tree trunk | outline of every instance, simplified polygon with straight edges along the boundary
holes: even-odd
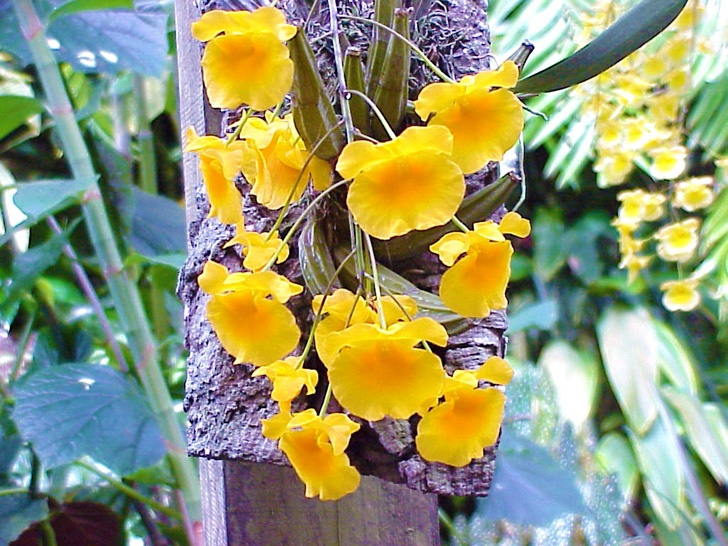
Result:
[[[180,274],[179,295],[185,306],[186,343],[190,351],[185,403],[189,421],[188,448],[190,455],[215,460],[201,460],[205,533],[208,544],[299,544],[416,545],[438,544],[436,495],[487,495],[495,462],[495,447],[487,449],[484,457],[461,469],[421,460],[413,446],[413,422],[385,419],[376,423],[363,423],[346,453],[364,476],[359,491],[335,503],[304,499],[303,488],[275,443],[261,436],[260,420],[275,415],[277,406],[269,397],[270,386],[265,378],[251,378],[251,365],[232,366],[232,358],[222,348],[204,315],[208,297],[198,288],[197,279],[206,260],[213,260],[240,271],[240,257],[234,249],[221,246],[234,235],[234,228],[206,218],[209,205],[194,154],[184,154],[184,170],[189,249],[188,261]],[[486,5],[467,0],[415,1],[412,36],[433,61],[455,78],[489,68],[489,35],[486,22]],[[190,23],[210,9],[255,9],[255,4],[220,0],[197,5],[191,0],[176,0],[181,125],[194,126],[199,134],[224,134],[235,112],[218,113],[209,107],[203,91],[200,64],[202,46],[190,36]],[[450,337],[449,346],[439,354],[449,372],[455,369],[476,369],[491,355],[503,356],[505,345],[506,313],[499,310],[483,320],[470,320],[466,331]],[[399,263],[385,264],[421,288],[436,292],[444,268],[433,254],[426,253]],[[246,220],[257,231],[269,230],[275,217],[257,204],[241,184]],[[333,88],[331,42],[324,39],[315,42],[323,79]],[[309,9],[303,0],[283,0],[277,4],[295,24],[305,20]],[[304,334],[311,321],[310,300],[302,295],[292,300],[292,307]],[[373,9],[369,0],[338,0],[342,11],[369,18]],[[365,48],[372,28],[347,22],[343,26],[350,41]],[[292,255],[278,272],[303,285],[294,242],[291,246]],[[494,181],[495,168],[467,177],[468,194]],[[328,11],[321,7],[308,28],[313,37],[326,35]],[[432,80],[423,64],[414,60],[411,81],[413,90]],[[299,400],[293,411],[305,409],[307,400]]]

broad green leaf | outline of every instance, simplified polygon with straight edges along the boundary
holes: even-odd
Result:
[[[110,367],[87,364],[66,364],[43,370],[33,375],[16,390],[16,405],[14,416],[21,435],[32,443],[36,452],[46,466],[52,468],[88,455],[120,475],[125,475],[156,463],[166,452],[155,419],[138,387],[119,372]]]
[[[722,441],[716,434],[705,415],[699,400],[690,394],[668,386],[663,389],[664,396],[677,411],[680,416],[689,440],[694,450],[700,457],[717,482],[724,484],[728,483],[728,454]]]
[[[120,517],[109,507],[98,502],[88,501],[76,501],[62,504],[54,510],[50,523],[58,545],[109,546],[116,546],[122,542],[123,537]],[[42,543],[42,533],[38,525],[33,525],[20,536],[13,546],[35,546]]]
[[[110,10],[134,10],[134,0],[71,0],[70,2],[63,4],[51,12],[48,23],[65,16],[81,12],[89,11]]]
[[[597,38],[569,57],[519,82],[513,90],[518,93],[529,94],[556,91],[581,83],[607,70],[649,41],[661,32],[675,19],[686,4],[688,0],[642,0],[603,32]]]
[[[152,76],[160,76],[166,67],[168,50],[167,29],[167,15],[161,10],[139,12],[131,11],[105,11],[80,12],[54,19],[48,26],[47,35],[51,48],[57,60],[69,63],[75,70],[90,73],[116,74],[125,70]],[[8,7],[0,10],[0,48],[13,54],[29,64],[33,62],[30,52],[19,30],[13,8]],[[42,18],[48,17],[53,9],[63,4],[62,0],[52,0],[36,4]]]
[[[582,496],[577,487],[574,474],[563,469],[544,447],[539,446],[526,438],[504,429],[497,462],[489,496],[478,501],[477,513],[489,521],[504,519],[511,523],[523,525],[546,526],[565,514],[584,514],[587,510]]]
[[[508,330],[509,334],[529,329],[550,330],[558,319],[559,313],[558,303],[555,300],[549,299],[527,305],[515,312],[509,317]]]
[[[22,125],[32,116],[42,113],[44,110],[43,104],[37,99],[31,97],[15,95],[2,95],[0,98],[0,140]]]
[[[654,326],[646,311],[638,309],[628,310],[609,308],[600,319],[597,329],[599,345],[602,355],[607,376],[617,399],[629,423],[638,434],[644,434],[650,427],[657,416],[659,403],[656,386],[657,377],[658,343]]]
[[[186,252],[186,225],[184,209],[171,199],[160,195],[151,195],[134,187],[134,212],[132,222],[131,239],[132,245],[140,254],[150,257]]]
[[[14,197],[14,201],[18,208],[28,216],[33,218],[37,221],[68,206],[79,202],[82,192],[88,188],[93,180],[58,179],[56,180],[46,180],[22,183],[18,185],[18,190]]]
[[[554,388],[561,416],[579,429],[589,418],[593,408],[598,385],[598,365],[594,358],[577,350],[565,341],[556,340],[549,343],[541,352],[538,362],[539,366],[546,371]]]
[[[19,435],[15,434],[0,437],[0,482],[4,481],[14,462],[22,445],[22,440]]]
[[[693,395],[697,394],[698,382],[694,365],[694,360],[688,349],[683,344],[670,327],[665,324],[655,320],[654,323],[658,339],[658,365],[660,370],[674,386]]]
[[[650,429],[643,435],[639,435],[628,429],[631,442],[644,480],[645,490],[651,505],[660,518],[671,529],[676,529],[682,518],[680,511],[684,500],[684,470],[678,452],[681,447],[676,444],[676,440],[661,417],[654,421]]]
[[[0,495],[0,544],[6,545],[18,537],[23,530],[33,523],[48,517],[47,502],[43,499],[32,499],[29,495],[23,494],[17,494],[15,495]]]
[[[634,496],[637,490],[639,474],[635,457],[627,440],[621,433],[611,432],[600,439],[595,451],[595,459],[603,468],[606,473],[612,473],[616,474],[618,484],[623,497],[623,503],[627,504]]]

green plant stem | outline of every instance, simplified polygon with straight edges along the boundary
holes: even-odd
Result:
[[[369,234],[363,231],[364,242],[369,255],[370,267],[373,279],[380,324],[381,328],[385,330],[387,328],[383,306],[379,278],[378,274],[376,258]]]
[[[274,225],[269,232],[265,240],[268,241],[274,232],[279,229],[289,209],[298,185],[301,181],[307,168],[315,156],[316,151],[320,148],[329,136],[343,124],[343,120],[335,125],[324,134],[313,147],[300,170],[295,182],[278,216]],[[277,258],[277,254],[273,258]]]
[[[451,221],[457,228],[466,233],[471,231],[465,223],[460,220],[455,216],[453,216],[451,220]]]
[[[17,379],[19,375],[23,360],[25,354],[29,343],[36,312],[34,311],[30,316],[21,335],[20,340],[17,346],[17,353],[11,373],[8,377],[8,385],[11,387]]]
[[[78,125],[56,61],[47,43],[45,32],[31,0],[13,0],[13,5],[33,58],[47,101],[49,110],[55,121],[55,128],[74,177],[89,184],[81,207],[94,249],[101,265],[123,328],[127,336],[141,382],[168,444],[167,456],[178,485],[182,491],[191,517],[195,521],[200,520],[200,494],[199,479],[192,461],[186,456],[184,439],[159,362],[156,343],[144,311],[138,288],[124,271],[122,260],[101,195],[91,158]]]
[[[63,247],[63,252],[70,261],[73,272],[79,286],[84,294],[97,318],[111,350],[116,359],[120,370],[127,374],[128,366],[114,335],[113,330],[95,290],[78,257],[70,243],[66,243]],[[54,233],[61,235],[62,229],[52,214],[47,218],[47,222]]]
[[[22,494],[28,494],[31,492],[27,489],[23,488],[14,488],[10,489],[6,489],[0,490],[0,497],[7,496]]]
[[[123,494],[134,500],[142,503],[161,513],[178,520],[182,521],[182,516],[179,512],[156,501],[144,495],[128,485],[91,465],[79,460],[74,463],[87,470],[103,479]]]
[[[157,169],[152,130],[148,118],[148,110],[144,86],[144,77],[136,74],[134,85],[134,95],[136,104],[137,128],[137,141],[139,152],[138,160],[139,170],[139,187],[144,191],[152,195],[158,195],[158,188]],[[150,281],[149,292],[149,307],[153,331],[158,340],[165,339],[169,332],[169,319],[164,300],[164,293],[156,283]]]
[[[372,110],[377,117],[387,133],[390,139],[394,140],[396,136],[394,132],[379,108],[377,107],[376,103],[365,94],[361,92],[354,89],[346,89],[345,93],[349,95],[353,94],[363,99]]]
[[[444,81],[450,83],[455,83],[455,81],[438,68],[426,55],[423,51],[416,46],[412,41],[406,38],[396,31],[390,28],[385,25],[373,20],[355,16],[350,16],[340,16],[341,19],[358,21],[370,24],[388,32],[399,39],[407,43],[412,50],[434,74]]]
[[[345,96],[346,85],[345,74],[343,64],[343,55],[339,38],[338,15],[336,0],[328,0],[329,13],[330,17],[330,27],[332,35],[332,39],[337,77],[339,85],[340,104],[343,118],[345,122],[345,130],[348,144],[352,142],[354,138],[354,125],[349,103]]]
[[[311,202],[302,212],[298,218],[287,232],[273,256],[262,270],[265,271],[269,269],[275,262],[278,255],[288,242],[294,233],[307,216],[318,203],[331,192],[349,182],[346,180],[341,180],[328,188],[322,192],[315,198]]]
[[[39,522],[40,527],[42,536],[42,541],[44,546],[57,546],[57,542],[56,540],[55,533],[48,519],[44,519]]]
[[[296,366],[297,371],[302,367],[313,345],[316,328],[317,328],[323,314],[323,309],[330,292],[339,275],[344,268],[346,264],[355,254],[355,250],[352,250],[344,259],[334,272],[327,285],[322,298],[321,304],[314,318],[309,334],[306,345],[303,350]]]

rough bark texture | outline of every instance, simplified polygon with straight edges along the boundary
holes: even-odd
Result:
[[[188,260],[180,275],[179,294],[185,305],[186,339],[189,353],[185,406],[190,424],[188,432],[189,453],[195,456],[285,465],[286,460],[275,444],[262,436],[260,421],[275,414],[278,406],[269,399],[270,386],[266,378],[250,378],[252,367],[247,365],[232,366],[232,359],[221,347],[205,316],[208,297],[198,288],[196,280],[206,260],[215,260],[234,270],[241,270],[240,257],[234,249],[222,249],[224,243],[234,235],[232,227],[222,225],[215,219],[206,219],[209,204],[192,158],[186,157],[187,201],[190,251]],[[363,423],[362,430],[353,437],[349,453],[352,463],[362,472],[421,491],[452,495],[484,495],[488,492],[494,466],[495,448],[487,450],[484,457],[463,468],[425,462],[417,454],[412,442],[417,420],[397,421],[386,419],[376,423]],[[485,14],[487,5],[469,0],[423,0],[414,9],[419,19],[412,30],[413,36],[432,59],[455,78],[488,68],[489,37]],[[495,312],[484,320],[473,320],[466,331],[451,337],[448,347],[441,354],[447,369],[473,369],[493,354],[504,356],[506,317],[504,312]],[[444,268],[434,255],[427,253],[390,266],[420,287],[436,292]],[[276,215],[258,206],[241,182],[246,220],[257,231],[270,229]],[[330,38],[316,41],[319,63],[327,85],[334,86]],[[305,337],[311,319],[310,301],[305,295],[293,299],[290,308],[296,315]],[[371,28],[346,21],[343,25],[350,41],[365,48]],[[285,0],[277,4],[295,21],[305,21],[308,9],[302,0]],[[369,16],[373,6],[367,1],[346,0],[339,3],[342,13]],[[307,27],[312,38],[326,34],[328,13],[324,5]],[[293,281],[303,284],[293,242],[292,254],[279,271]],[[218,0],[197,7],[202,11],[213,9],[253,9],[254,5]],[[340,238],[337,216],[326,212],[337,207],[323,207],[320,213],[330,236]],[[467,177],[468,193],[493,181],[493,170]],[[413,60],[412,89],[420,89],[429,75],[418,60]],[[198,131],[225,133],[226,119],[236,114],[228,112],[220,127],[208,127],[196,127]],[[319,401],[300,398],[292,409],[300,410]],[[306,366],[319,366],[314,357]]]

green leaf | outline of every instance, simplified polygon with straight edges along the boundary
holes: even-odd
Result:
[[[43,370],[33,375],[16,390],[16,405],[14,416],[21,435],[33,444],[34,449],[45,465],[52,468],[75,460],[87,454],[121,476],[154,464],[164,455],[165,449],[156,421],[138,387],[119,372],[110,367],[87,364],[67,364]]]
[[[694,365],[694,360],[689,351],[669,326],[658,321],[654,321],[658,339],[658,365],[660,370],[674,386],[693,395],[697,394],[698,381]]]
[[[643,310],[624,310],[609,307],[600,319],[597,329],[599,345],[602,355],[607,376],[622,410],[633,429],[640,434],[646,433],[657,416],[659,402],[656,387],[657,376],[658,342],[654,326],[648,314]]]
[[[597,38],[569,57],[537,73],[518,82],[513,91],[522,94],[530,94],[557,91],[583,82],[605,71],[638,49],[660,33],[675,19],[686,4],[688,0],[642,0],[603,32]]]
[[[622,496],[624,505],[629,503],[636,493],[639,476],[636,460],[629,443],[621,433],[611,432],[600,439],[595,452],[595,459],[607,473],[615,473]]]
[[[510,523],[523,525],[546,526],[565,514],[585,514],[587,510],[572,473],[562,468],[546,449],[508,430],[504,429],[491,489],[488,497],[478,501],[477,513],[489,521],[505,519]]]
[[[681,507],[683,503],[684,487],[684,471],[678,453],[681,447],[676,444],[676,440],[660,417],[654,421],[648,432],[643,435],[636,434],[631,430],[627,430],[644,480],[645,491],[652,507],[660,518],[669,528],[674,530],[681,521]]]
[[[45,500],[37,499],[32,499],[29,495],[23,494],[0,496],[0,544],[8,544],[16,538],[26,528],[33,523],[48,517],[48,512],[47,506]]]
[[[169,46],[167,36],[167,14],[160,8],[141,12],[129,11],[99,11],[79,12],[56,18],[48,25],[47,35],[52,45],[54,55],[58,61],[70,63],[74,70],[89,73],[116,74],[125,70],[156,77],[160,76],[166,67]],[[0,48],[13,54],[28,64],[33,62],[32,56],[22,35],[13,9],[9,7],[0,10]],[[62,4],[61,0],[52,0],[36,4],[42,18],[48,17],[54,8]]]
[[[541,352],[538,362],[539,366],[546,371],[554,388],[561,416],[572,423],[577,428],[581,427],[588,419],[593,409],[598,382],[598,366],[594,358],[577,350],[565,341],[556,340],[549,343]]]
[[[718,483],[728,484],[728,454],[722,441],[716,434],[704,413],[700,401],[693,396],[674,388],[668,386],[663,389],[663,393],[672,406],[676,409],[680,416],[689,440],[693,448],[698,454]]]
[[[13,271],[7,298],[0,306],[4,307],[10,304],[32,287],[37,278],[41,276],[46,270],[56,264],[62,255],[64,245],[68,242],[69,231],[54,236],[47,241],[30,249],[24,253],[17,256],[13,264]]]
[[[516,332],[531,329],[536,329],[549,331],[558,320],[559,312],[559,307],[555,300],[549,299],[525,306],[512,314],[509,318],[507,333],[512,334]]]
[[[48,23],[65,16],[76,13],[88,11],[111,10],[134,10],[134,0],[73,0],[60,6],[52,11],[48,19]]]
[[[23,213],[37,221],[53,213],[79,202],[81,195],[93,182],[92,180],[58,179],[54,180],[46,180],[22,183],[18,185],[18,190],[14,197],[15,204]]]
[[[2,95],[0,98],[0,140],[22,125],[32,116],[42,113],[44,110],[43,104],[37,99],[31,97],[15,95]]]
[[[134,186],[134,212],[132,221],[131,238],[132,246],[140,253],[148,257],[177,253],[186,252],[186,225],[184,209],[171,199],[160,195],[153,195],[143,192]]]
[[[566,262],[567,256],[567,250],[563,242],[563,235],[566,230],[560,214],[556,209],[539,209],[533,221],[534,260],[534,271],[546,281],[550,280]]]
[[[6,478],[18,454],[22,445],[22,440],[19,435],[15,434],[0,437],[0,481],[4,481]]]

